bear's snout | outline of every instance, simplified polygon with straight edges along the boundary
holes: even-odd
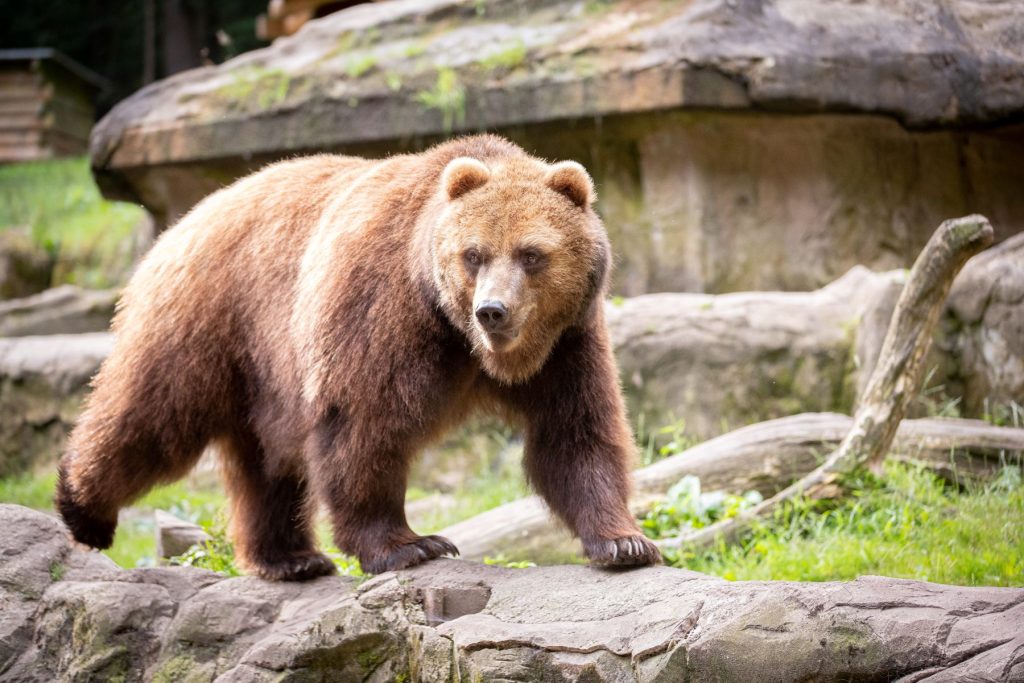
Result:
[[[500,331],[505,327],[509,320],[509,315],[507,307],[501,301],[494,299],[488,299],[480,303],[475,310],[475,316],[485,331],[490,332]]]

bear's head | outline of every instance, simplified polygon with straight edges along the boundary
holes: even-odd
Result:
[[[593,183],[583,166],[571,161],[549,164],[525,155],[486,161],[461,156],[449,162],[441,175],[439,193],[442,207],[432,232],[432,269],[441,304],[452,323],[465,333],[488,375],[504,383],[519,383],[531,377],[543,366],[556,342],[568,328],[583,323],[599,304],[610,257],[606,231],[591,206],[595,198]]]

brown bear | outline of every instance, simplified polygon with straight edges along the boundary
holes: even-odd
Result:
[[[373,160],[325,154],[274,164],[209,196],[159,239],[125,289],[113,326],[116,340],[61,461],[56,504],[76,540],[100,549],[111,545],[119,509],[157,484],[183,477],[209,443],[218,446],[232,507],[232,533],[243,567],[268,579],[303,579],[333,572],[333,563],[316,549],[311,523],[317,499],[327,507],[338,548],[357,556],[368,573],[403,568],[458,550],[444,537],[416,535],[405,522],[404,499],[410,460],[419,449],[475,409],[496,413],[525,429],[524,466],[530,482],[581,541],[594,565],[645,565],[660,560],[658,549],[641,534],[627,507],[632,442],[601,307],[611,257],[605,230],[591,206],[595,196],[591,178],[577,162],[545,163],[498,136],[475,136],[444,143],[419,154]]]

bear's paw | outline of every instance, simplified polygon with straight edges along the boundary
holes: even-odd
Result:
[[[266,560],[252,562],[251,571],[261,578],[273,581],[304,581],[336,573],[336,568],[332,560],[324,554],[313,551],[309,551],[287,556],[283,558],[270,561]]]
[[[453,543],[444,537],[433,535],[429,535],[401,545],[386,554],[360,561],[364,571],[375,574],[412,567],[429,560],[444,556],[459,556],[459,551]]]
[[[630,567],[660,564],[662,560],[660,551],[656,545],[641,533],[612,539],[584,540],[584,550],[592,565],[599,567]]]

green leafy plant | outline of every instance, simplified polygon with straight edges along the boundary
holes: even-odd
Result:
[[[328,551],[326,554],[330,557],[341,575],[359,578],[361,579],[366,577],[357,558],[333,551]]]
[[[720,520],[733,517],[741,511],[759,503],[764,499],[758,491],[749,491],[740,496],[728,494],[720,491],[702,492],[699,477],[687,475],[669,489],[664,500],[657,503],[640,521],[641,528],[648,537],[655,539],[677,536],[688,530],[701,528]]]
[[[235,556],[233,546],[226,536],[222,527],[217,526],[206,530],[212,536],[208,541],[192,546],[183,554],[170,559],[170,565],[196,567],[210,570],[226,576],[239,576],[242,572],[235,566]]]
[[[646,466],[665,458],[679,454],[700,443],[700,439],[687,433],[687,427],[685,419],[680,418],[667,425],[661,427],[655,432],[647,436],[641,456],[641,465]],[[641,413],[637,433],[644,434],[644,417]]]

